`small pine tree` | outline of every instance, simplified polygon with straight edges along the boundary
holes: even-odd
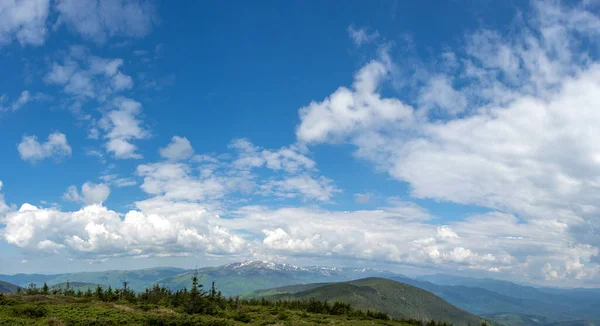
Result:
[[[49,288],[46,282],[44,282],[44,284],[42,288],[42,294],[47,295],[49,294]]]

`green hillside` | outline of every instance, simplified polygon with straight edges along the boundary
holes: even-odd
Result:
[[[15,285],[10,283],[0,281],[0,292],[3,293],[14,293],[17,291],[18,287],[18,286]]]
[[[302,284],[286,286],[274,288],[257,290],[252,292],[246,293],[240,296],[240,299],[253,299],[266,297],[281,294],[294,294],[300,292],[311,290],[323,286],[328,285],[334,283],[313,283],[309,284]]]
[[[287,287],[288,293],[271,295],[265,298],[272,300],[280,300],[297,299],[304,300],[312,298],[324,301],[338,301],[346,303],[359,309],[375,309],[387,313],[394,318],[413,318],[423,320],[436,320],[449,322],[455,325],[477,325],[481,324],[481,318],[453,306],[442,299],[424,290],[388,279],[378,278],[367,278],[348,282],[323,285],[312,288],[308,284],[300,287],[308,287],[308,290],[293,293],[298,287]],[[271,291],[284,291],[280,288]]]

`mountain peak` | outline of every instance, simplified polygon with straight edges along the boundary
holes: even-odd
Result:
[[[280,271],[293,271],[306,270],[305,268],[283,263],[278,263],[261,260],[243,260],[245,261],[231,263],[222,267],[225,269],[232,270],[239,270],[264,269]]]

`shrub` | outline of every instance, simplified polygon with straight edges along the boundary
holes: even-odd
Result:
[[[33,305],[27,304],[29,305],[25,305],[15,306],[13,308],[13,314],[16,316],[25,316],[31,318],[40,318],[46,316],[47,312],[47,310],[44,306],[38,305]]]
[[[252,321],[252,318],[247,314],[238,311],[233,315],[233,319],[236,321],[242,322],[244,323],[248,323]]]

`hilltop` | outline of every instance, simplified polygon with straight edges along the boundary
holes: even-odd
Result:
[[[442,299],[431,293],[413,286],[387,279],[373,277],[348,282],[328,284],[309,284],[271,289],[270,293],[276,293],[264,297],[269,300],[301,300],[314,299],[331,302],[337,301],[347,303],[359,309],[376,309],[396,318],[412,318],[422,320],[436,320],[449,322],[455,325],[477,325],[481,323],[481,318],[453,306]],[[250,298],[252,295],[245,296]]]

